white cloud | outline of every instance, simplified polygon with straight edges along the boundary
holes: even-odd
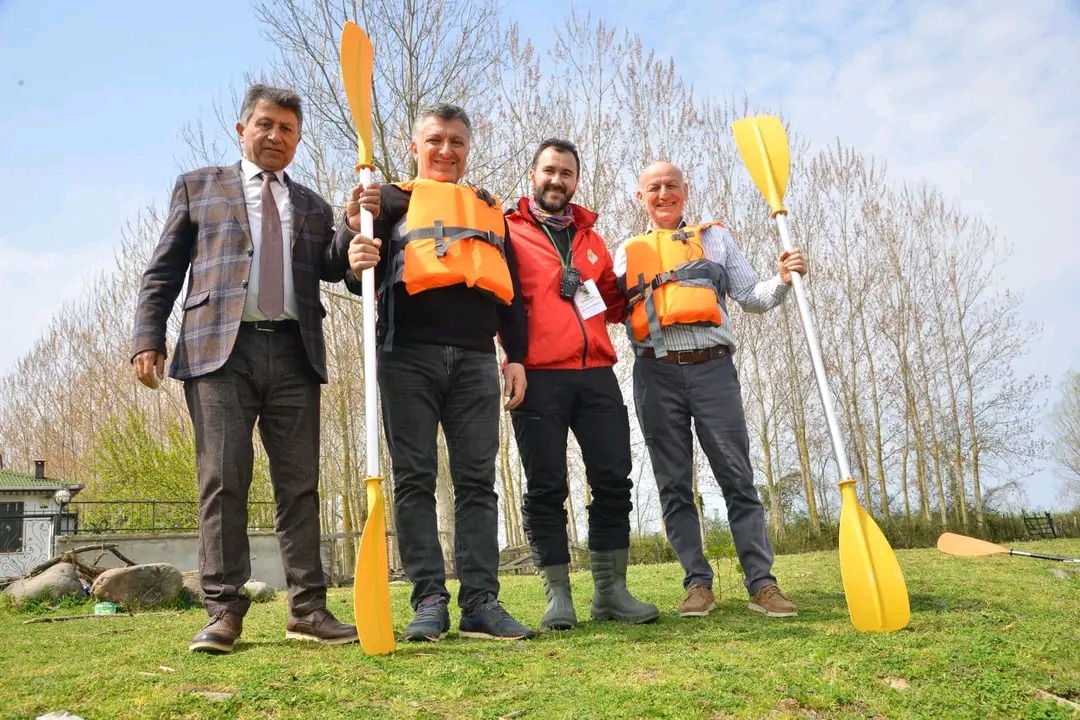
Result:
[[[878,16],[892,12],[887,7],[870,16],[854,13],[848,3],[833,3],[832,25],[819,28],[838,42],[824,63],[832,68],[825,72],[820,59],[806,64],[792,63],[785,79],[756,75],[754,61],[745,64],[747,90],[753,103],[768,103],[777,98],[796,132],[820,145],[836,139],[885,160],[894,180],[931,183],[966,210],[997,226],[1018,248],[1003,280],[1012,289],[1030,289],[1046,281],[1047,276],[1080,265],[1080,244],[1073,242],[1068,231],[1080,220],[1080,213],[1069,204],[1075,164],[1080,158],[1080,98],[1068,76],[1080,68],[1080,46],[1075,41],[1076,20],[1047,2],[1035,7],[975,2],[960,5],[923,3],[884,32],[872,32],[884,25]],[[792,27],[806,21],[800,5],[789,6]]]

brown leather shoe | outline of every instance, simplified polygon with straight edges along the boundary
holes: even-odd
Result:
[[[695,584],[688,589],[684,598],[678,608],[679,617],[703,617],[708,615],[711,610],[715,608],[715,597],[712,589],[700,584]]]
[[[287,621],[286,639],[295,640],[313,641],[325,644],[335,645],[359,642],[356,627],[339,622],[326,608],[315,611],[299,618],[292,617]]]
[[[782,593],[776,584],[768,584],[761,588],[750,598],[749,609],[762,613],[769,617],[790,617],[797,616],[797,608]]]
[[[235,643],[242,631],[243,616],[230,611],[220,611],[214,615],[210,619],[194,637],[189,647],[189,651],[196,652],[221,653],[228,653],[232,651]]]

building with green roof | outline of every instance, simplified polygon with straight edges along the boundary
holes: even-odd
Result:
[[[54,555],[54,538],[59,534],[74,532],[77,524],[77,516],[67,511],[67,505],[74,496],[85,487],[81,484],[45,477],[45,462],[38,460],[32,473],[21,472],[0,466],[0,578],[19,576]]]

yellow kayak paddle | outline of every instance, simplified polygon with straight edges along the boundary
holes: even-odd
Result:
[[[1001,554],[1012,555],[1057,561],[1068,563],[1080,563],[1080,558],[1072,558],[1031,552],[1008,548],[991,542],[967,536],[951,533],[942,533],[937,542],[937,549],[944,553],[956,556],[973,557]]]
[[[842,501],[839,534],[839,552],[844,589],[851,622],[859,631],[895,631],[904,627],[910,619],[909,597],[902,572],[894,552],[874,520],[859,504],[840,432],[805,289],[799,273],[792,273],[792,283],[841,479],[839,483]],[[757,116],[734,121],[733,129],[737,147],[750,175],[772,209],[785,251],[793,250],[783,200],[788,181],[790,160],[788,140],[780,120],[772,116]]]
[[[362,270],[364,382],[366,439],[366,482],[368,516],[364,526],[357,555],[354,585],[354,604],[355,622],[363,651],[369,655],[387,654],[396,650],[390,605],[385,509],[379,465],[375,322],[376,302],[374,268]],[[357,134],[360,180],[365,186],[372,182],[373,165],[371,108],[373,61],[372,45],[366,33],[351,20],[344,24],[340,42],[341,76]],[[370,212],[361,210],[361,235],[373,236],[373,218]]]

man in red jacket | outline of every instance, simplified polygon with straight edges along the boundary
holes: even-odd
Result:
[[[566,501],[569,492],[566,459],[568,431],[573,431],[581,449],[592,497],[588,510],[590,559],[595,589],[590,615],[594,619],[634,623],[651,622],[659,616],[656,606],[637,601],[626,589],[632,482],[629,477],[632,468],[628,415],[613,368],[616,356],[605,325],[625,319],[626,302],[616,283],[612,258],[602,237],[592,228],[598,215],[570,202],[577,186],[580,163],[576,147],[566,140],[548,139],[537,148],[529,173],[534,195],[522,198],[506,218],[517,263],[522,295],[527,311],[528,350],[524,362],[529,393],[511,416],[527,483],[523,506],[524,528],[542,576],[548,605],[540,629],[570,629],[577,621],[570,593]]]

